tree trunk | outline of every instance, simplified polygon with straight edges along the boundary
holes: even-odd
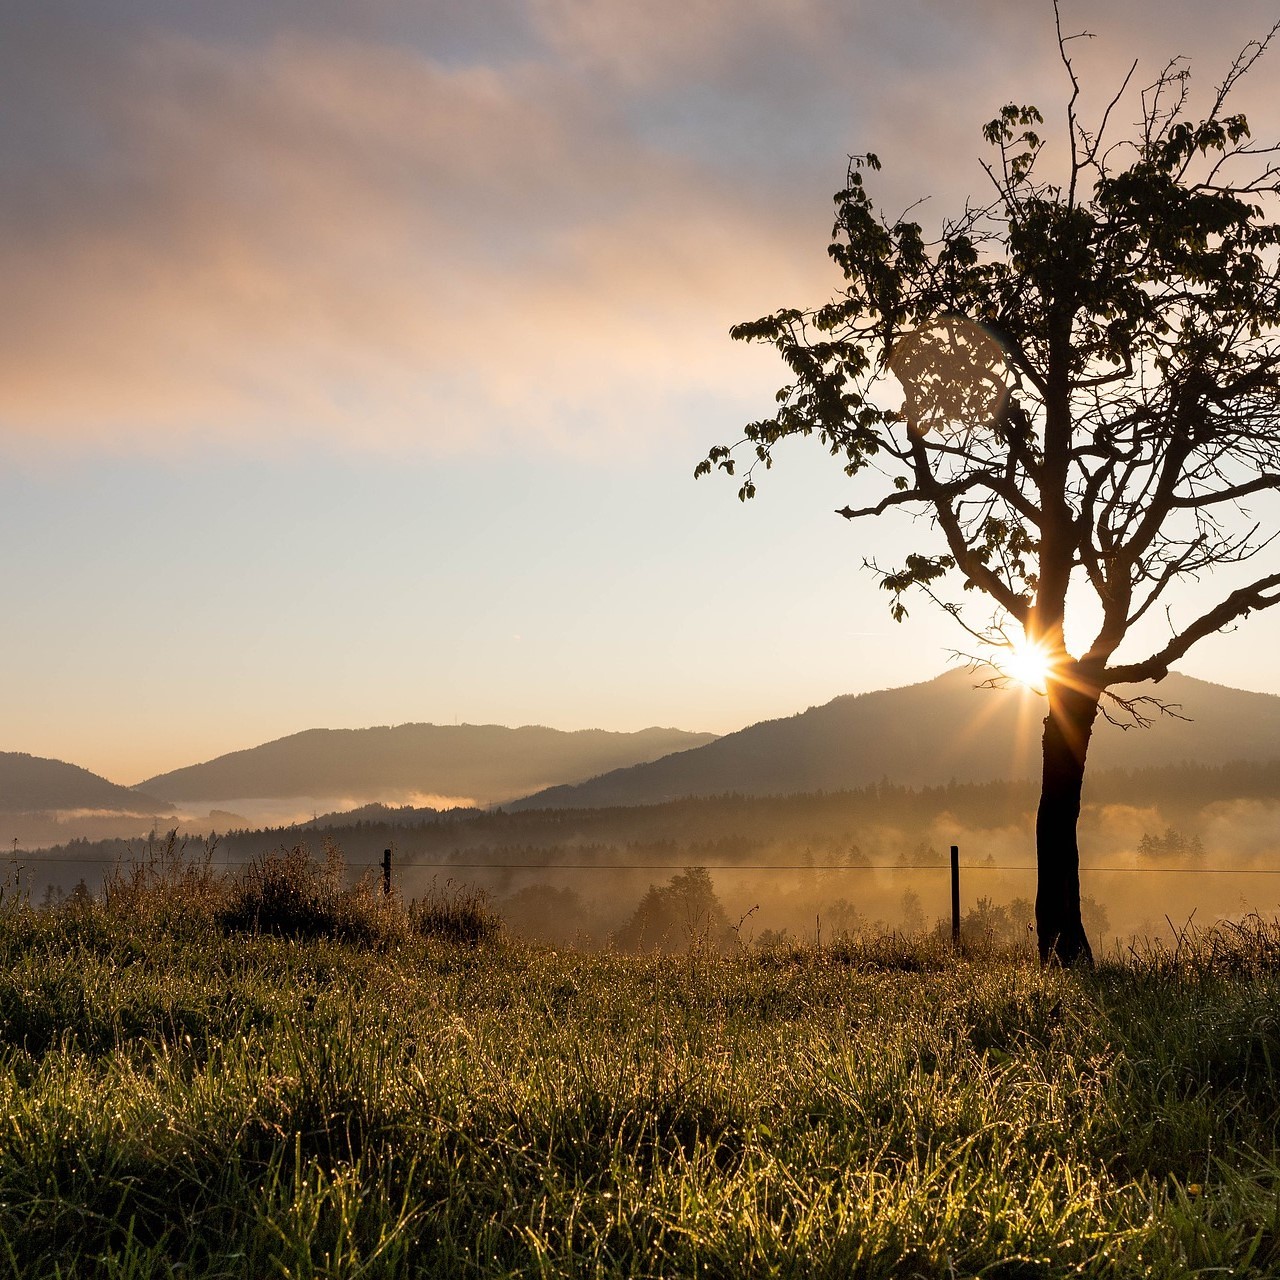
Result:
[[[1077,828],[1086,755],[1100,696],[1096,689],[1081,688],[1072,676],[1072,683],[1061,679],[1048,681],[1049,713],[1044,722],[1042,789],[1036,824],[1038,879],[1035,913],[1041,963],[1092,965],[1093,957],[1081,918]]]

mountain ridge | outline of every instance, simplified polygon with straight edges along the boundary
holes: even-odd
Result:
[[[687,797],[721,794],[774,795],[855,788],[886,778],[903,785],[920,786],[1037,777],[1039,741],[1045,708],[1043,697],[1021,688],[979,688],[982,676],[954,669],[931,680],[892,689],[844,695],[789,717],[762,721],[699,747],[573,785],[548,788],[516,801],[508,808],[587,807],[655,803]],[[1158,715],[1151,728],[1122,730],[1100,718],[1089,754],[1094,769],[1157,767],[1185,760],[1213,764],[1280,757],[1280,696],[1244,691],[1172,672],[1160,685],[1119,691],[1126,695],[1155,697],[1190,716]]]
[[[167,813],[170,807],[168,802],[138,789],[122,786],[77,765],[51,758],[36,756],[26,752],[0,752],[0,812],[47,812],[65,810],[98,810],[143,815]]]
[[[593,729],[565,731],[539,726],[409,724],[358,729],[310,729],[149,778],[138,785],[178,803],[279,797],[350,796],[371,800],[400,793],[469,798],[481,803],[501,803],[550,784],[576,780],[714,741],[714,735],[657,727],[627,733]]]
[[[0,812],[98,810],[119,814],[162,815],[184,802],[224,802],[251,797],[333,797],[350,804],[387,802],[450,806],[453,797],[516,808],[628,805],[713,794],[781,795],[856,787],[887,778],[902,785],[922,786],[1036,776],[1043,700],[1024,690],[978,690],[979,676],[953,669],[927,682],[836,697],[790,716],[761,721],[722,737],[654,727],[628,734],[596,729],[556,730],[541,726],[407,724],[356,729],[310,729],[153,777],[134,787],[123,787],[75,765],[19,752],[0,753]],[[1180,705],[1192,723],[1161,716],[1153,728],[1123,733],[1100,722],[1090,754],[1091,769],[1143,769],[1186,760],[1206,764],[1280,758],[1280,697],[1172,673],[1162,684],[1129,691]]]

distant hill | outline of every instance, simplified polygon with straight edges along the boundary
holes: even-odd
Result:
[[[592,730],[568,732],[537,726],[510,728],[497,726],[408,724],[399,726],[348,730],[313,729],[148,779],[140,787],[176,802],[219,801],[289,797],[346,797],[351,803],[416,795],[471,799],[480,804],[499,803],[552,784],[574,781],[714,741],[714,736],[656,727],[629,734]]]
[[[511,808],[575,808],[649,804],[686,797],[725,794],[776,795],[857,788],[887,779],[898,785],[927,786],[1037,777],[1044,699],[1024,689],[977,689],[978,678],[965,671],[952,671],[923,684],[842,697],[788,718],[761,722],[697,748],[595,778],[577,785],[552,787],[514,803]],[[1100,719],[1088,759],[1092,769],[1147,769],[1188,761],[1206,765],[1280,758],[1280,696],[1241,691],[1173,673],[1158,685],[1138,690],[1179,706],[1190,721],[1160,715],[1151,728],[1122,730]]]
[[[146,815],[168,814],[170,807],[168,802],[150,794],[115,784],[83,768],[57,760],[32,756],[26,753],[0,752],[0,811],[16,813],[87,810]]]
[[[334,828],[343,828],[360,824],[383,827],[415,826],[435,820],[443,813],[454,819],[473,814],[481,814],[485,810],[473,808],[456,808],[444,810],[428,806],[390,806],[377,801],[350,809],[321,814],[295,824],[299,830],[324,830]]]

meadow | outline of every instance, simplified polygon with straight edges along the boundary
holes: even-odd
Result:
[[[958,956],[934,942],[894,936],[717,953],[694,942],[682,953],[641,956],[540,948],[504,935],[477,899],[440,893],[407,909],[295,855],[279,855],[228,883],[195,866],[117,872],[106,898],[79,897],[39,910],[20,895],[0,901],[0,1272],[26,1277],[728,1276],[959,1277],[1274,1275],[1280,1272],[1280,926],[1257,918],[1104,960],[1093,972],[1042,971],[1025,957],[989,949]]]

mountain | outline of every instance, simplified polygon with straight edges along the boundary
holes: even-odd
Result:
[[[1037,777],[1044,699],[1022,688],[991,689],[978,687],[981,677],[953,670],[923,684],[842,697],[788,718],[761,722],[697,748],[610,773],[573,786],[555,786],[516,802],[510,808],[590,807],[647,804],[685,797],[725,794],[762,795],[841,790],[888,780],[901,785],[921,786]],[[1152,694],[1190,719],[1158,714],[1151,728],[1120,729],[1099,718],[1088,758],[1091,769],[1152,768],[1188,761],[1212,766],[1232,761],[1280,758],[1280,697],[1231,689],[1174,673],[1159,684],[1133,692]]]
[[[113,812],[149,816],[167,814],[171,807],[166,801],[140,791],[117,785],[83,768],[57,760],[32,756],[26,753],[0,752],[0,811],[8,813],[25,813],[84,810]]]
[[[552,784],[574,781],[711,742],[715,736],[657,727],[627,734],[593,730],[565,732],[534,725],[511,729],[498,726],[408,724],[353,730],[313,729],[148,779],[139,786],[175,802],[245,800],[292,797],[347,798],[351,802],[427,797],[460,803],[497,804]]]

